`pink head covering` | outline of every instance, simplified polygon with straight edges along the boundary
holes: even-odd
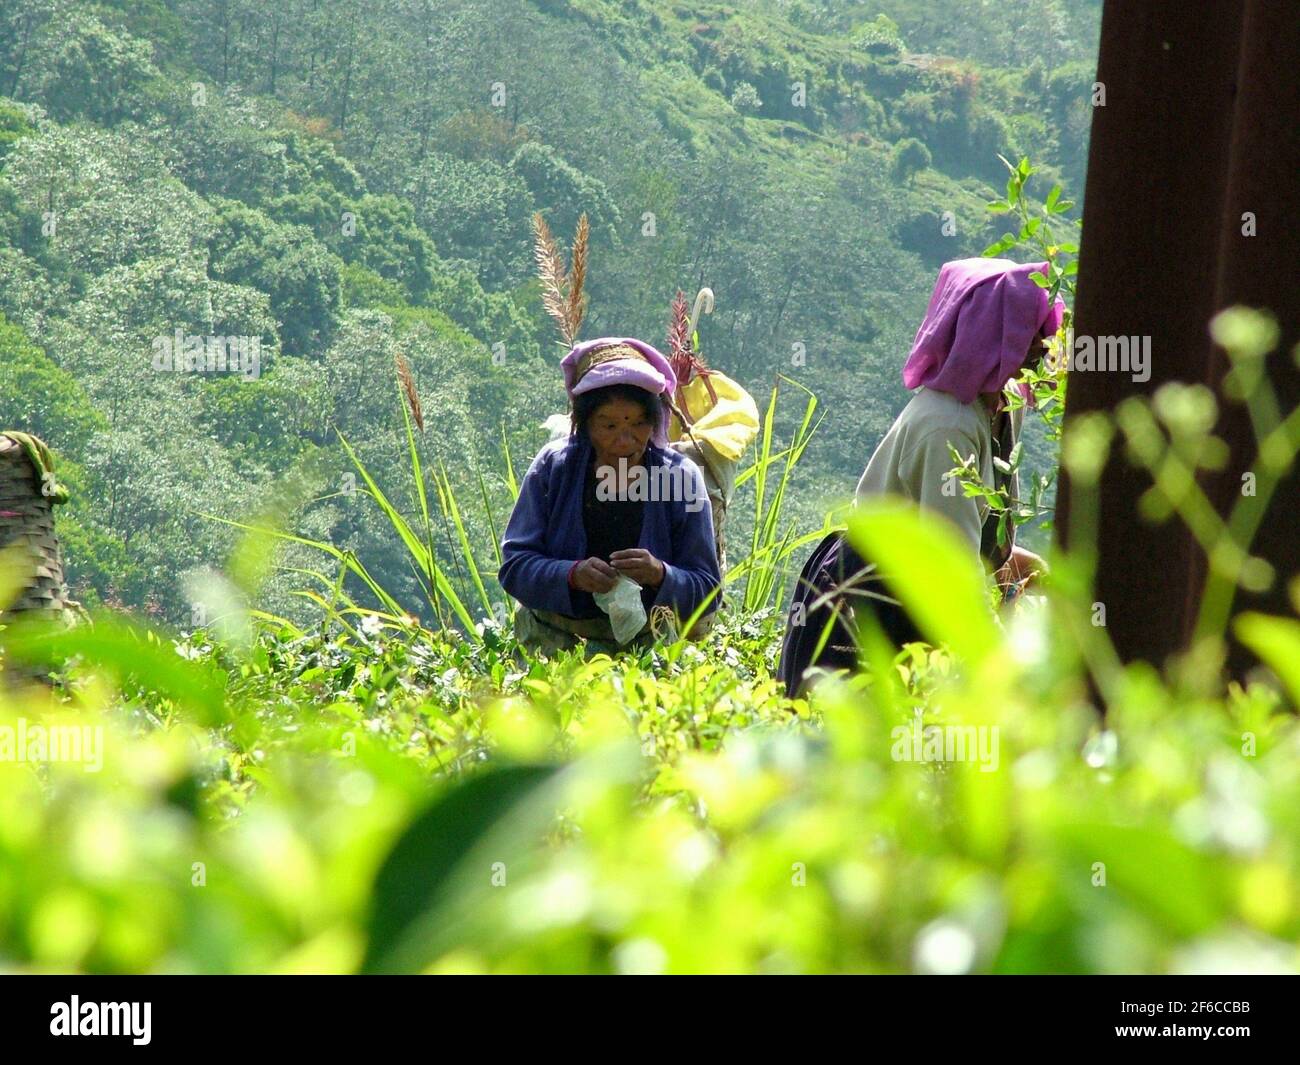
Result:
[[[618,384],[634,385],[656,394],[672,395],[676,387],[676,379],[669,361],[655,348],[639,340],[631,338],[600,338],[576,344],[562,361],[566,391],[570,398],[593,390]],[[625,346],[637,353],[604,361],[588,360],[588,356],[614,346]],[[661,422],[652,435],[653,442],[660,447],[667,447],[667,432],[670,413],[665,402]]]
[[[1058,297],[1049,307],[1047,291],[1028,278],[1034,271],[1047,274],[1048,263],[1018,264],[1006,259],[972,258],[948,262],[942,267],[925,316],[903,370],[903,381],[908,390],[922,386],[954,395],[962,403],[972,403],[980,393],[998,392],[1024,366],[1033,340],[1055,334],[1066,306]]]

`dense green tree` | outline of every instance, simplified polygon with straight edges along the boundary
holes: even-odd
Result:
[[[216,229],[210,244],[211,272],[217,278],[252,287],[268,295],[286,353],[320,356],[333,334],[340,298],[340,262],[314,236],[306,226],[278,224],[259,211],[233,201],[217,201]]]
[[[6,156],[14,143],[32,131],[33,127],[29,109],[8,100],[0,99],[0,162]]]
[[[932,162],[931,153],[922,142],[914,138],[908,138],[895,146],[892,156],[892,174],[898,181],[907,182],[918,171],[928,168]]]
[[[581,214],[586,213],[593,228],[599,236],[604,231],[611,238],[617,233],[621,222],[619,210],[612,201],[605,184],[570,165],[548,146],[536,143],[528,143],[519,148],[509,166],[524,179],[537,207],[546,214],[551,225],[566,233],[572,233]]]
[[[125,132],[88,128],[78,129],[50,124],[38,133],[21,138],[9,152],[0,181],[14,191],[19,206],[31,223],[26,227],[23,250],[52,266],[59,263],[90,274],[153,256],[180,257],[204,242],[211,224],[206,204],[172,175],[163,159],[148,143]]]
[[[488,160],[467,161],[439,153],[430,153],[415,170],[404,191],[414,206],[417,220],[444,256],[469,262],[484,285],[516,284],[531,271],[529,219],[535,204],[524,178],[508,167]]]
[[[84,390],[69,373],[62,369],[43,351],[32,343],[23,330],[0,314],[0,430],[13,429],[40,433],[56,451],[77,455],[84,452],[92,435],[108,426],[105,420],[94,408]]]
[[[429,295],[437,276],[447,272],[431,240],[416,223],[413,206],[396,196],[385,194],[380,196],[366,195],[350,205],[347,222],[337,228],[339,235],[336,250],[345,261],[361,263],[381,277],[400,283],[409,302],[419,303]]]
[[[111,125],[133,112],[141,101],[143,90],[160,76],[153,62],[151,43],[101,20],[95,10],[58,5],[28,40],[19,46],[24,50],[14,61],[15,71],[8,89],[12,96],[21,91],[40,100],[54,117],[63,120],[80,117]],[[29,23],[24,22],[22,32],[29,33]]]

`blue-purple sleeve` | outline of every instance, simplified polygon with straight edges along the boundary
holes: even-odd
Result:
[[[695,478],[693,499],[704,504],[693,512],[681,501],[674,504],[671,532],[674,564],[664,563],[664,577],[654,601],[656,605],[671,606],[682,619],[691,615],[722,581],[716,551],[711,508],[703,475],[694,463],[687,460],[684,465]],[[721,592],[710,600],[707,612],[712,612],[721,602]]]
[[[502,561],[498,575],[499,582],[506,592],[525,606],[567,615],[574,614],[567,577],[574,560],[554,559],[545,552],[545,535],[550,507],[556,502],[551,498],[550,483],[554,451],[543,451],[535,459],[522,481],[518,498],[506,528],[502,544]]]

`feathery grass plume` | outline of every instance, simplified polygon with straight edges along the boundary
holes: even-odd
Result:
[[[399,353],[395,356],[398,377],[413,419],[420,431],[424,432],[424,426],[422,410],[410,368],[403,355]]]
[[[545,311],[556,323],[564,340],[569,346],[573,344],[568,332],[567,299],[568,280],[563,258],[554,237],[540,212],[533,214],[532,224],[534,235],[534,255],[542,285],[542,300]]]
[[[682,390],[696,375],[702,378],[713,405],[719,401],[710,378],[711,372],[702,356],[695,351],[689,319],[688,306],[684,293],[679,289],[671,305],[670,322],[667,340],[669,351],[668,358],[676,379],[677,389],[677,399],[683,413],[687,411]]]
[[[691,353],[691,344],[689,334],[688,307],[684,292],[679,289],[671,304],[669,330],[667,340],[670,359],[676,360],[689,357]]]
[[[566,319],[569,335],[566,339],[571,345],[576,342],[587,307],[587,299],[584,288],[588,256],[588,245],[590,228],[587,215],[584,211],[578,220],[572,252],[572,259],[568,280],[569,284]]]
[[[588,259],[589,223],[585,213],[579,218],[573,246],[571,266],[567,268],[559,245],[540,212],[533,214],[534,254],[542,284],[542,300],[544,309],[555,322],[566,346],[572,347],[576,342],[588,306],[584,288]]]

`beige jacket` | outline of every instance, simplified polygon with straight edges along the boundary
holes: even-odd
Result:
[[[857,486],[856,498],[887,493],[913,500],[924,508],[948,517],[977,553],[980,547],[981,531],[989,509],[981,498],[968,498],[955,478],[945,487],[946,474],[956,465],[949,451],[950,442],[964,458],[973,455],[984,484],[994,486],[992,422],[993,408],[981,398],[967,405],[947,393],[921,388],[904,408],[873,453]],[[1013,439],[1019,439],[1024,407],[1011,413]],[[1019,492],[1013,475],[1010,491],[1014,496]]]

